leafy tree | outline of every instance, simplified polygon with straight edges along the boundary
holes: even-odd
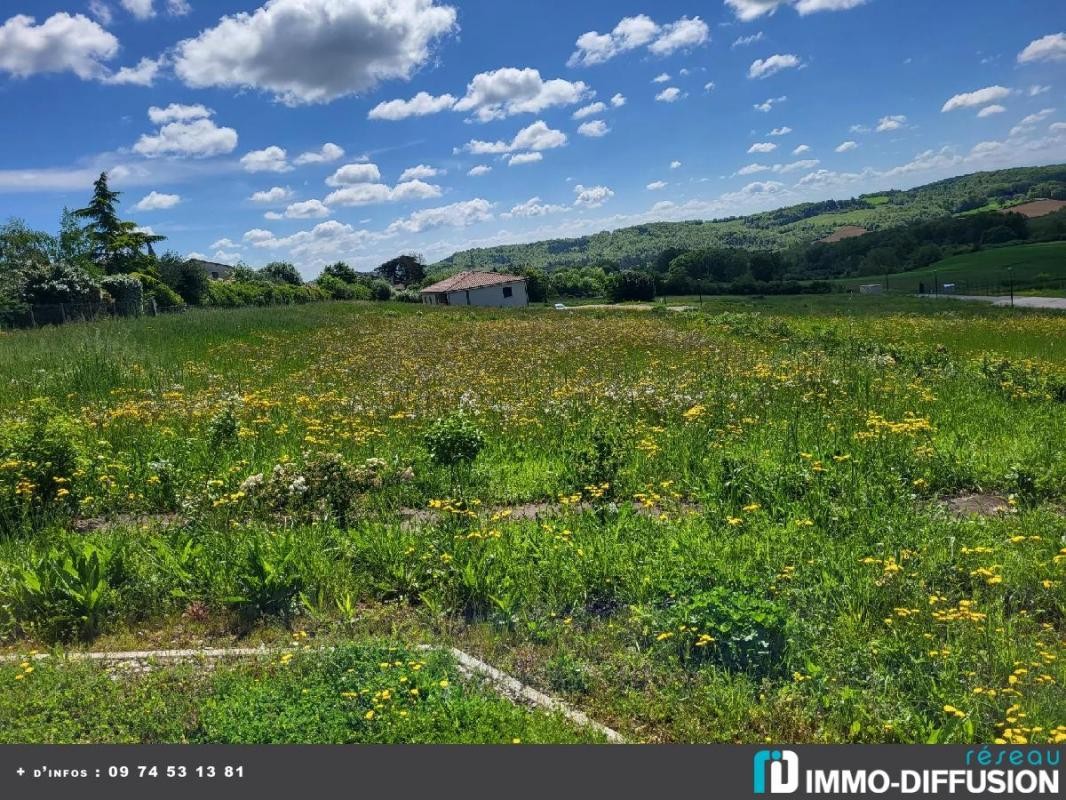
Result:
[[[548,276],[543,270],[535,268],[528,268],[520,271],[518,274],[526,278],[527,284],[527,290],[529,301],[534,303],[545,302],[548,296],[549,282]]]
[[[200,265],[185,259],[173,251],[168,251],[159,259],[158,266],[159,276],[163,283],[179,295],[184,302],[193,305],[201,305],[208,294],[209,280],[206,272]]]
[[[108,176],[105,171],[94,183],[93,195],[88,206],[73,212],[74,217],[88,221],[86,228],[91,245],[94,261],[107,274],[137,271],[143,271],[150,267],[145,258],[154,259],[153,244],[165,240],[165,237],[144,232],[134,223],[123,221],[117,216],[116,205],[122,193],[109,189]]]
[[[419,283],[425,278],[425,265],[421,255],[402,255],[381,265],[373,272],[394,286],[407,286]]]
[[[260,270],[260,275],[267,280],[273,283],[299,286],[304,283],[297,269],[293,264],[286,262],[271,262]]]
[[[322,277],[331,277],[349,284],[357,283],[359,279],[358,273],[350,266],[346,262],[340,261],[325,267],[322,273]]]
[[[610,295],[612,302],[639,301],[647,301],[654,300],[656,295],[654,278],[646,272],[627,270],[613,276],[610,287]]]
[[[49,256],[54,246],[54,239],[46,233],[34,230],[28,227],[23,220],[12,218],[0,228],[0,272],[12,274],[27,266],[47,264],[51,260]]]

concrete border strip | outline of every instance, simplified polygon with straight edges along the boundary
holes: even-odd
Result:
[[[460,672],[469,677],[478,678],[489,684],[496,693],[514,703],[533,706],[562,716],[580,727],[591,729],[603,735],[610,743],[621,744],[627,742],[618,732],[592,719],[582,712],[557,699],[545,694],[481,660],[457,648],[433,645],[417,645],[413,649],[424,652],[445,652],[455,658]],[[285,649],[250,648],[188,649],[121,652],[67,652],[60,657],[73,661],[87,661],[108,663],[159,661],[206,660],[270,656],[293,651]],[[41,653],[31,656],[7,655],[0,656],[0,663],[51,659],[53,654]]]

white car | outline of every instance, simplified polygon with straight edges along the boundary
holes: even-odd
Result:
[[[555,310],[559,311],[566,310],[567,310],[567,306],[565,304],[561,303],[556,303],[554,306]]]

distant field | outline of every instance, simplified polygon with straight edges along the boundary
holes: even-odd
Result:
[[[1012,277],[1008,269],[1013,269],[1013,279],[1017,288],[1029,287],[1037,283],[1044,285],[1066,281],[1066,241],[1006,247],[965,254],[948,258],[926,269],[888,275],[843,279],[839,283],[850,288],[876,283],[887,284],[890,290],[914,292],[923,284],[931,291],[934,277],[941,283],[957,283],[960,292],[1007,288]]]

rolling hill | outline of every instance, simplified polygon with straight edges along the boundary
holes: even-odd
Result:
[[[651,266],[663,252],[672,249],[690,250],[713,247],[733,247],[757,250],[782,250],[830,236],[841,227],[854,226],[876,231],[938,217],[964,213],[983,208],[1003,208],[1029,200],[1054,196],[1066,197],[1066,164],[1043,167],[1027,167],[961,176],[903,191],[886,191],[845,200],[807,203],[749,216],[717,220],[651,223],[577,238],[551,240],[460,251],[430,267],[433,272],[452,270],[502,270],[535,267],[548,270],[611,263],[623,268]]]

